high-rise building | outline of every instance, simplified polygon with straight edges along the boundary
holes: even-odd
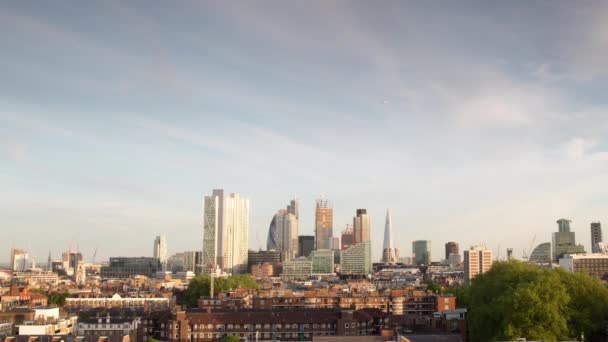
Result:
[[[249,200],[241,197],[237,192],[225,197],[223,190],[213,190],[213,195],[204,197],[203,220],[203,272],[215,272],[218,268],[225,272],[234,274],[245,273],[247,269],[247,263],[249,216]]]
[[[558,232],[553,233],[553,239],[552,243],[553,251],[553,260],[556,262],[562,257],[566,254],[572,254],[585,253],[583,245],[576,245],[575,238],[575,233],[570,231],[570,225],[571,221],[566,219],[561,219],[557,221],[558,227]]]
[[[333,236],[333,209],[331,205],[330,201],[324,198],[316,199],[315,220],[315,249],[331,249],[331,239]]]
[[[338,237],[332,237],[331,240],[331,250],[340,250],[340,238]]]
[[[476,246],[464,251],[464,262],[465,284],[470,285],[471,281],[478,275],[488,272],[491,268],[492,264],[492,251],[485,248],[481,246]]]
[[[162,268],[162,272],[167,271],[167,263],[168,259],[167,252],[167,244],[165,235],[160,235],[155,238],[154,242],[153,253],[153,257],[159,259]]]
[[[600,222],[593,222],[595,223],[591,223],[591,239],[592,253],[600,253],[600,245],[597,243],[603,242],[601,224]]]
[[[459,255],[459,244],[456,242],[447,242],[445,245],[445,258],[447,261],[450,257],[450,254]]]
[[[315,237],[313,236],[299,236],[298,239],[298,257],[308,257],[314,249],[315,245]]]
[[[188,271],[193,272],[197,274],[201,273],[202,255],[202,251],[185,251],[183,254],[184,261],[183,263],[184,271]]]
[[[387,263],[398,263],[400,257],[398,249],[394,247],[392,236],[392,228],[390,215],[390,211],[388,208],[386,217],[384,237],[383,250],[382,262]]]
[[[355,244],[363,242],[370,241],[370,219],[367,213],[366,209],[356,209],[356,215],[353,219],[353,227],[355,238]]]
[[[344,250],[350,247],[350,246],[354,245],[354,232],[353,228],[349,225],[347,225],[345,229],[342,231],[341,236],[341,249]]]
[[[298,248],[298,219],[296,215],[298,208],[297,202],[294,198],[287,207],[288,208],[279,210],[273,217],[270,224],[267,242],[267,250],[274,250],[279,251],[285,260],[293,258],[297,256]]]
[[[312,262],[312,274],[329,274],[333,273],[334,269],[334,252],[331,250],[314,250],[311,255],[310,258]]]
[[[299,220],[299,206],[298,202],[296,198],[295,198],[291,200],[289,205],[287,207],[288,212],[289,212],[292,214]]]
[[[82,261],[83,257],[80,252],[68,250],[62,253],[62,260],[63,268],[68,276],[72,276],[75,275],[78,269],[78,263]]]
[[[544,264],[550,264],[552,259],[551,256],[551,242],[547,242],[537,245],[528,258],[529,262]]]
[[[356,244],[347,249],[342,251],[340,259],[341,263],[341,274],[346,275],[366,275],[371,273],[372,268],[371,253],[371,241],[368,241]]]
[[[412,242],[413,258],[415,265],[430,265],[431,259],[431,240],[418,240]]]
[[[11,251],[11,267],[13,271],[21,272],[35,267],[34,261],[30,258],[29,253],[25,250],[12,248]]]

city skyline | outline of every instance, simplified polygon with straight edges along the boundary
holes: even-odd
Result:
[[[0,262],[8,262],[11,247],[25,249],[40,264],[75,245],[89,260],[98,246],[97,261],[118,255],[131,256],[151,255],[150,240],[164,233],[170,253],[201,249],[201,197],[213,188],[231,189],[252,200],[248,248],[264,247],[270,217],[296,194],[300,201],[299,230],[301,235],[314,235],[314,201],[322,193],[333,202],[333,234],[335,238],[360,207],[370,214],[373,260],[381,259],[385,208],[392,207],[393,240],[403,256],[411,255],[411,241],[431,239],[433,257],[442,256],[444,242],[457,241],[463,250],[482,243],[498,257],[510,247],[519,258],[536,235],[538,242],[551,241],[556,218],[570,218],[577,242],[591,252],[590,222],[608,222],[608,106],[604,92],[608,86],[607,5],[596,1],[583,4],[547,2],[463,5],[457,4],[308,2],[304,4],[277,2],[264,6],[225,3],[179,4],[163,9],[138,1],[128,3],[102,2],[84,4],[8,2],[0,4],[0,45],[4,51],[0,72],[11,81],[0,84],[0,213],[3,238],[0,244]]]

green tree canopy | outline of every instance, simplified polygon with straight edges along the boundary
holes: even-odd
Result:
[[[456,304],[457,308],[468,308],[470,301],[470,287],[465,285],[461,285],[455,286],[448,287],[444,289],[444,294],[448,295],[452,295],[456,297]]]
[[[249,274],[237,275],[226,277],[214,277],[214,296],[221,292],[232,290],[239,288],[249,288],[254,289],[258,288],[257,282]],[[202,297],[208,297],[210,293],[210,276],[206,274],[194,277],[189,284],[184,296],[186,306],[193,307],[197,305],[197,300]]]
[[[240,338],[237,336],[226,336],[221,339],[221,342],[240,342]]]
[[[475,278],[470,288],[470,297],[468,319],[471,341],[513,340],[522,337],[532,340],[571,340],[581,335],[590,336],[605,328],[608,315],[608,290],[596,279],[583,274],[568,273],[562,270],[541,269],[536,266],[516,261],[496,262],[490,271]]]
[[[430,279],[425,282],[427,287],[427,290],[432,292],[435,293],[441,293],[443,292],[443,288],[440,284],[435,281],[431,279]]]
[[[59,306],[64,306],[66,297],[67,299],[71,295],[67,292],[59,293],[61,292],[55,292],[47,294],[48,300],[48,304],[53,304]]]

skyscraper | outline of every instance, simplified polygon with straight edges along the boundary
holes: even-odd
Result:
[[[322,198],[316,200],[315,219],[315,249],[331,249],[331,239],[333,236],[333,209],[329,200]]]
[[[595,223],[591,223],[591,239],[592,253],[600,253],[600,245],[597,243],[603,242],[601,226],[601,222],[593,222]]]
[[[341,236],[341,249],[344,250],[350,247],[350,246],[354,245],[354,232],[353,228],[349,225],[347,225],[345,229],[342,231]]]
[[[392,238],[392,228],[390,215],[390,211],[388,208],[387,211],[385,225],[384,239],[383,248],[383,253],[382,262],[387,263],[395,263],[399,262],[399,251],[396,247],[395,249]]]
[[[481,246],[471,247],[469,250],[464,251],[464,262],[465,284],[470,285],[471,281],[479,274],[486,273],[491,269],[492,263],[492,251],[485,248]]]
[[[245,273],[247,268],[248,235],[249,219],[249,200],[241,197],[238,193],[233,193],[228,196],[224,196],[223,190],[214,190],[211,196],[205,196],[204,200],[203,217],[203,272],[209,272],[219,268],[223,271],[234,274]]]
[[[29,253],[25,250],[12,248],[11,251],[11,267],[13,271],[17,271],[21,272],[34,267],[35,265],[33,259],[30,259]]]
[[[298,239],[298,257],[308,257],[314,249],[315,245],[315,237],[313,236],[299,236]]]
[[[355,238],[355,244],[363,242],[370,241],[370,219],[367,213],[366,209],[356,209],[356,215],[353,219],[353,227]]]
[[[419,265],[430,265],[431,259],[431,240],[418,240],[413,242],[412,247],[414,264]]]
[[[345,250],[341,251],[341,274],[346,275],[365,275],[371,273],[372,269],[371,252],[371,241],[368,241],[359,243],[352,246]]]
[[[154,252],[153,257],[159,259],[162,268],[162,272],[167,271],[167,246],[166,239],[165,235],[160,235],[155,238],[153,252]]]
[[[459,246],[457,242],[447,242],[445,245],[445,259],[448,260],[449,260],[450,256],[450,254],[457,255],[459,255]]]
[[[298,220],[295,214],[297,211],[297,201],[292,200],[290,205],[287,206],[287,209],[280,209],[273,217],[270,224],[269,229],[267,245],[267,250],[275,250],[281,253],[283,260],[288,260],[297,256],[298,248]]]
[[[575,238],[575,233],[570,231],[570,225],[571,221],[566,219],[561,219],[557,221],[558,227],[558,232],[553,232],[553,239],[552,243],[553,249],[553,259],[556,263],[564,254],[571,254],[584,253],[584,247],[581,245],[576,245]]]

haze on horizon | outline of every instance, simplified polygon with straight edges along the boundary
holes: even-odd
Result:
[[[300,234],[313,234],[314,201],[322,193],[333,202],[335,233],[351,222],[357,208],[367,208],[371,216],[374,261],[380,258],[385,210],[391,207],[395,245],[410,256],[412,239],[432,239],[433,260],[441,258],[445,241],[459,241],[461,250],[482,242],[504,257],[509,246],[520,258],[536,234],[536,244],[550,240],[557,218],[570,218],[578,241],[590,250],[589,223],[608,220],[608,5],[602,1],[450,2],[368,2],[346,1],[184,2],[159,4],[145,1],[51,2],[12,1],[0,3],[0,46],[2,50],[0,93],[0,261],[8,260],[11,245],[32,250],[39,261],[45,262],[50,249],[56,258],[70,243],[89,259],[98,244],[97,261],[113,256],[151,255],[154,236],[166,233],[169,253],[202,248],[202,197],[218,187],[250,198],[250,248],[264,247],[271,216],[295,195],[300,201]]]

